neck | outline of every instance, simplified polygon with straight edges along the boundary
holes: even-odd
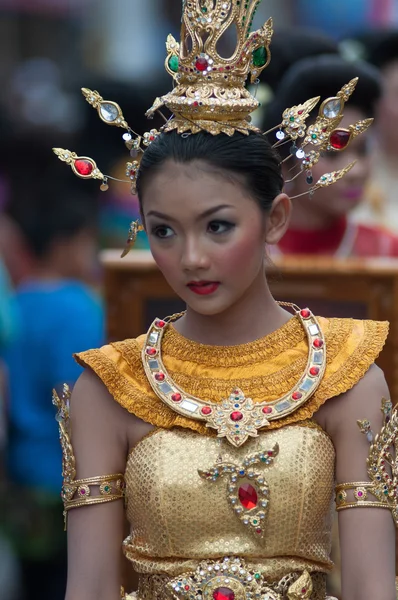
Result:
[[[222,313],[214,315],[202,315],[189,308],[184,316],[175,323],[176,330],[189,339],[207,345],[228,346],[248,343],[265,336],[279,328],[291,318],[291,314],[280,307],[271,295],[265,276],[261,273],[261,279],[255,288],[248,293],[230,308]]]

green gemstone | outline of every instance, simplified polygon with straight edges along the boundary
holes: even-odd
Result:
[[[267,55],[265,47],[258,47],[253,53],[253,62],[254,66],[258,67],[262,67],[266,64],[267,60]]]
[[[106,492],[110,491],[110,487],[109,486],[105,486],[104,488],[105,492]]]
[[[172,70],[174,72],[178,72],[179,64],[179,60],[177,56],[173,55],[174,56],[171,56],[168,62],[168,65],[171,71]]]
[[[206,7],[202,7],[202,10],[201,8],[202,13],[207,13],[207,8]]]
[[[316,138],[317,140],[317,134],[313,134],[312,133],[311,138],[315,140]]]
[[[293,117],[290,117],[290,122],[294,122],[295,121],[295,117],[291,116]]]
[[[256,525],[257,525],[258,521],[257,520],[253,520],[253,524]]]
[[[388,496],[388,492],[389,494],[388,490],[385,490],[384,493],[384,495]]]
[[[254,576],[256,580],[259,580],[261,577],[260,573],[256,573]]]

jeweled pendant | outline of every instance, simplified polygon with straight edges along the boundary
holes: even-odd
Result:
[[[86,159],[78,159],[74,162],[74,166],[78,174],[83,177],[89,177],[91,174],[94,168],[94,166],[92,162]]]
[[[340,98],[333,98],[328,101],[324,104],[322,112],[325,117],[330,119],[338,117],[341,111],[342,107],[342,102]]]
[[[334,150],[338,150],[340,151],[345,149],[349,143],[351,139],[351,132],[344,130],[336,130],[332,132],[329,141],[330,145]]]
[[[111,103],[103,102],[100,106],[100,114],[101,116],[106,122],[111,123],[115,122],[119,116],[119,111],[117,107],[113,104]]]

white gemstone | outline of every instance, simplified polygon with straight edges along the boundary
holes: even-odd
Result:
[[[329,118],[333,118],[337,117],[340,113],[341,109],[341,99],[337,98],[328,102],[327,102],[323,109],[323,113],[325,117]]]
[[[276,133],[276,138],[279,140],[283,140],[285,137],[285,133],[281,130]]]
[[[373,441],[373,434],[370,430],[369,432],[367,432],[366,436],[369,443],[372,443]]]
[[[124,135],[123,133],[123,137],[122,135],[124,141],[131,141],[132,137],[130,133],[125,133]]]
[[[152,332],[149,337],[149,342],[151,345],[155,345],[156,344],[158,340],[159,334],[158,332]]]
[[[194,403],[188,400],[184,400],[180,405],[181,407],[190,412],[194,413],[197,409],[197,404]]]
[[[100,107],[100,111],[101,115],[105,121],[110,123],[118,120],[119,112],[116,106],[110,103],[101,103]]]
[[[296,157],[299,159],[301,159],[305,156],[305,152],[304,151],[302,148],[299,148],[296,153]]]
[[[319,329],[317,325],[314,324],[309,327],[309,331],[311,335],[317,335],[319,333]]]

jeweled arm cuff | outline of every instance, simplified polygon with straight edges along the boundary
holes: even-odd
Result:
[[[391,509],[390,505],[387,500],[384,502],[378,499],[375,495],[374,485],[370,482],[352,482],[346,483],[338,484],[335,489],[336,496],[335,500],[336,504],[336,511],[338,512],[345,509],[362,507],[367,508],[384,508]]]
[[[111,475],[101,476],[65,482],[62,488],[62,495],[65,511],[84,506],[109,502],[124,498],[125,483],[123,474],[118,473]]]

